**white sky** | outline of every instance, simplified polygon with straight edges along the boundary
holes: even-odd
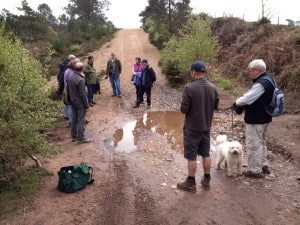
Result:
[[[204,12],[214,17],[219,17],[225,15],[231,15],[237,17],[243,18],[248,21],[257,21],[261,13],[261,0],[205,0],[192,0],[190,5],[194,10],[194,12]],[[142,11],[143,11],[148,4],[148,0],[108,0],[111,3],[110,10],[105,13],[109,20],[113,22],[117,28],[137,28],[141,26],[140,20],[141,18],[137,15]],[[272,22],[277,23],[279,17],[280,23],[287,24],[286,19],[291,19],[298,22],[300,19],[299,6],[300,0],[267,0],[266,12],[269,7],[272,17]],[[53,15],[57,16],[63,13],[63,7],[67,5],[68,0],[53,0],[49,1],[41,0],[27,0],[29,6],[36,10],[38,5],[44,2],[48,4],[53,11]],[[21,6],[21,0],[1,0],[0,7],[0,11],[4,8],[15,14],[18,13],[17,8]]]

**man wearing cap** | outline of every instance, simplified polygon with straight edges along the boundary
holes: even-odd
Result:
[[[138,108],[143,101],[144,92],[145,94],[146,92],[147,100],[147,109],[149,109],[151,105],[151,91],[153,84],[156,80],[156,75],[152,67],[150,65],[149,67],[148,61],[147,59],[143,59],[142,62],[143,67],[141,77],[140,86],[138,95],[138,99],[136,102],[136,103],[133,108]]]
[[[266,110],[266,106],[271,102],[273,94],[274,88],[273,84],[268,80],[263,78],[266,77],[272,79],[270,75],[266,73],[266,63],[261,59],[254,59],[248,66],[249,76],[253,81],[252,87],[241,97],[239,97],[233,105],[232,108],[236,113],[241,114],[244,110],[245,112],[244,120],[246,124],[246,128],[245,132],[246,138],[246,145],[248,157],[248,171],[243,173],[244,176],[252,178],[264,178],[265,174],[271,174],[268,165],[267,157],[266,134],[268,125],[272,120],[272,116],[269,115]]]
[[[75,65],[75,69],[73,75],[69,77],[67,88],[68,86],[68,91],[72,108],[72,116],[71,131],[72,141],[77,141],[80,143],[89,143],[90,141],[91,140],[86,139],[84,135],[85,127],[84,128],[85,122],[86,111],[89,109],[89,104],[87,98],[85,83],[85,81],[83,73],[83,64],[81,63],[76,63]]]
[[[181,107],[181,112],[185,114],[184,131],[184,156],[188,161],[188,176],[184,182],[176,184],[178,189],[194,193],[196,192],[196,182],[195,177],[197,166],[196,160],[198,155],[202,156],[204,174],[201,180],[202,189],[208,190],[210,187],[210,182],[211,178],[210,173],[211,166],[210,149],[210,131],[214,112],[218,107],[219,101],[218,92],[214,85],[205,78],[207,71],[203,62],[199,61],[195,61],[191,66],[190,71],[192,79],[192,82],[186,85],[183,92]]]

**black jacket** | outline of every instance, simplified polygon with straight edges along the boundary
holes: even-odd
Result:
[[[257,78],[253,80],[253,83],[258,83],[262,84],[265,90],[265,91],[255,102],[250,105],[246,105],[245,108],[245,115],[244,119],[247,124],[263,124],[270,123],[272,120],[272,116],[269,115],[266,111],[266,106],[269,105],[272,99],[274,88],[273,84],[269,81],[263,78],[265,76],[271,76],[266,73],[264,73]]]
[[[153,68],[148,65],[147,67],[143,68],[141,78],[141,86],[146,87],[144,88],[149,88],[149,87],[151,88],[153,84],[156,80],[156,75],[153,69]]]

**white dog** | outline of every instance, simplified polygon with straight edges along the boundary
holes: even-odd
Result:
[[[233,169],[236,164],[237,170],[238,175],[242,175],[242,170],[243,152],[243,148],[241,144],[239,142],[235,141],[227,141],[227,136],[225,135],[218,135],[216,139],[217,143],[217,169],[221,169],[220,165],[225,158],[225,165],[227,165],[228,175],[228,176],[232,176],[233,174]]]

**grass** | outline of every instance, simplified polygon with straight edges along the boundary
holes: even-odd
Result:
[[[21,209],[21,207],[26,205],[30,205],[32,201],[31,194],[35,192],[42,177],[53,175],[43,168],[28,168],[17,173],[13,178],[8,181],[4,183],[0,184],[0,218],[4,218],[7,215],[14,214]]]
[[[217,82],[218,85],[221,89],[226,91],[227,90],[232,90],[234,87],[232,83],[227,79],[226,79],[223,77],[219,75],[214,75],[213,78],[214,81]]]

